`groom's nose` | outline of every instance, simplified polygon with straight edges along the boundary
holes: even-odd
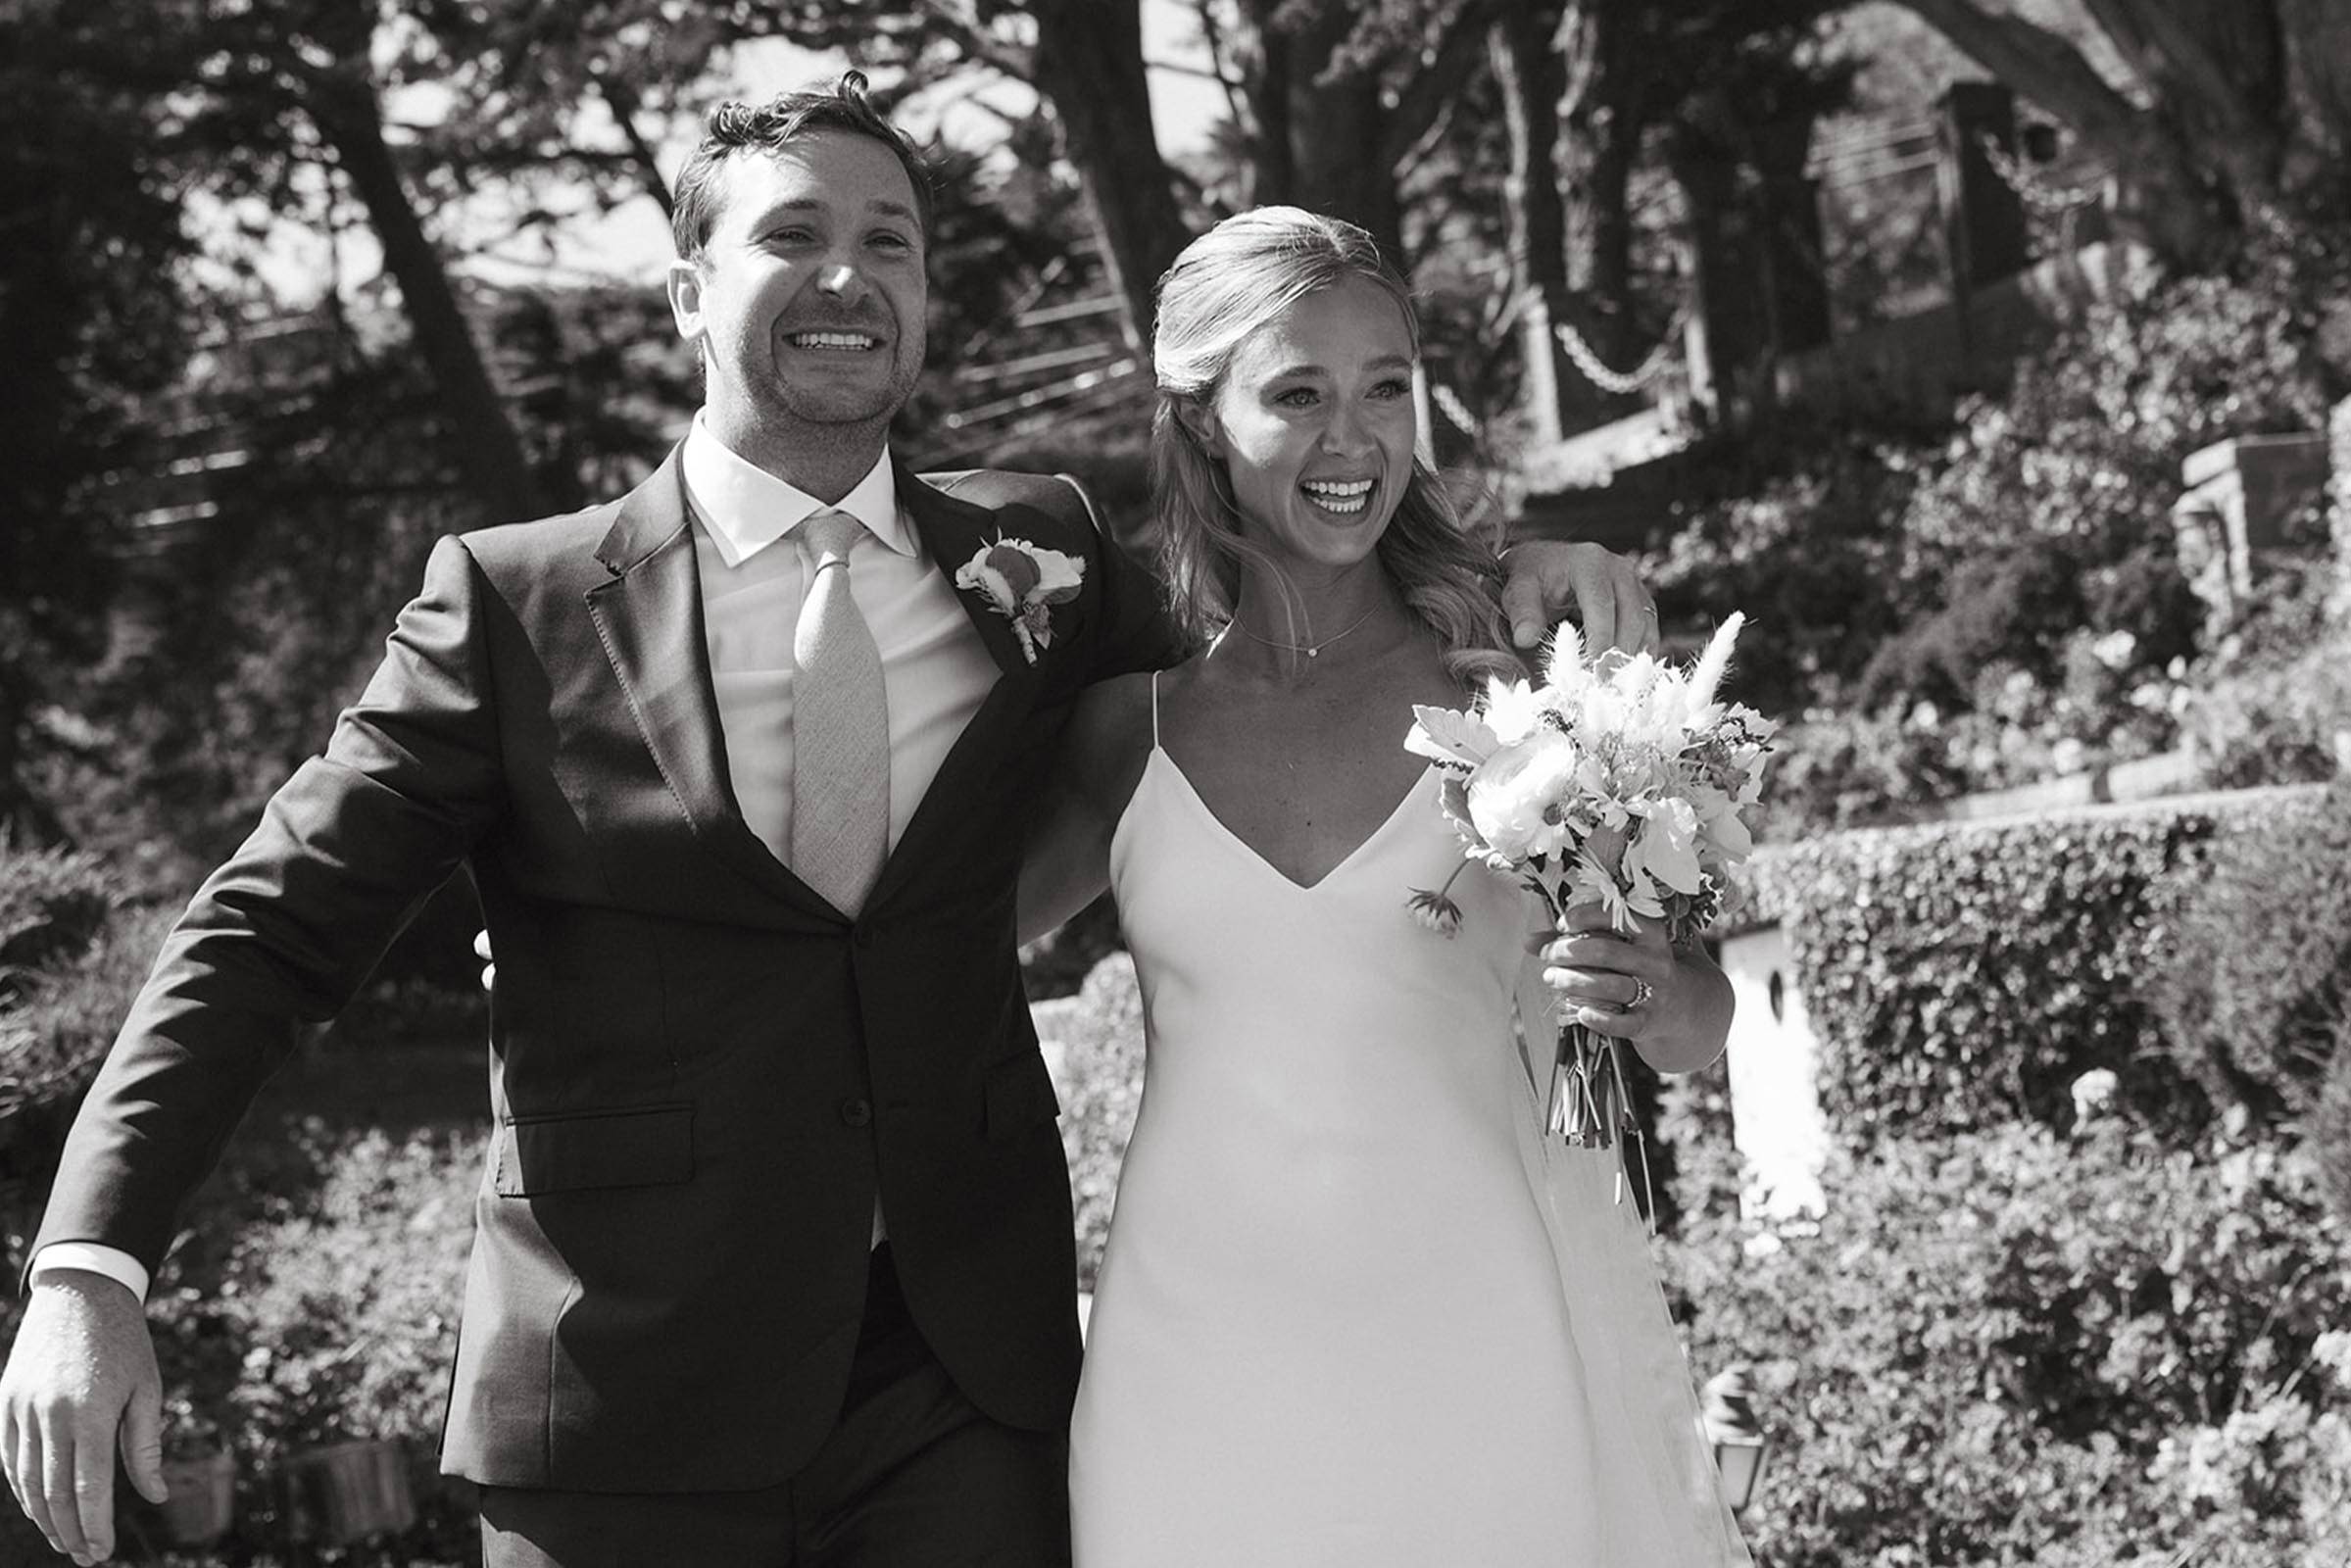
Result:
[[[836,298],[848,298],[854,296],[861,286],[861,278],[855,268],[845,263],[828,263],[818,273],[816,283],[820,292]]]

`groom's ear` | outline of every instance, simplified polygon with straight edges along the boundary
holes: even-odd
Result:
[[[689,341],[699,343],[704,331],[702,292],[704,284],[702,270],[694,260],[680,259],[670,264],[665,280],[665,290],[679,336]]]

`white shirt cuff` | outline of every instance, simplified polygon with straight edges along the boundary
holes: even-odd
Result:
[[[116,1249],[93,1243],[60,1242],[45,1247],[35,1255],[29,1276],[36,1284],[45,1273],[62,1269],[78,1269],[98,1274],[125,1285],[144,1304],[151,1282],[149,1272],[130,1254]]]

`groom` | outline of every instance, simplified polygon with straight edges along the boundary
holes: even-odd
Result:
[[[1148,580],[1098,532],[1074,484],[1003,472],[921,479],[892,462],[885,433],[922,366],[929,195],[920,158],[847,74],[834,89],[722,108],[678,182],[670,304],[706,367],[706,402],[684,443],[631,495],[580,514],[442,540],[369,687],[175,926],[73,1128],[34,1252],[31,1299],[0,1388],[0,1463],[26,1513],[77,1562],[109,1554],[116,1446],[139,1492],[160,1497],[158,1374],[140,1304],[185,1200],[304,1021],[334,1015],[418,903],[460,865],[471,867],[500,957],[491,1041],[494,1134],[481,1185],[442,1464],[480,1483],[486,1565],[1065,1563],[1064,1434],[1078,1369],[1070,1205],[1053,1095],[1015,962],[1013,889],[1025,820],[1081,686],[1177,657]],[[1576,592],[1592,619],[1642,602],[1619,563],[1561,547],[1533,559],[1517,591]]]

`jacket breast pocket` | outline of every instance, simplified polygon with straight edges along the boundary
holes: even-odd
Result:
[[[495,1188],[502,1197],[526,1197],[562,1191],[678,1184],[690,1180],[693,1174],[692,1108],[681,1103],[522,1117],[504,1122],[497,1130]]]
[[[1053,1121],[1059,1113],[1057,1096],[1041,1054],[1034,1051],[989,1067],[983,1085],[986,1134],[990,1140],[1007,1139],[1039,1123]]]

